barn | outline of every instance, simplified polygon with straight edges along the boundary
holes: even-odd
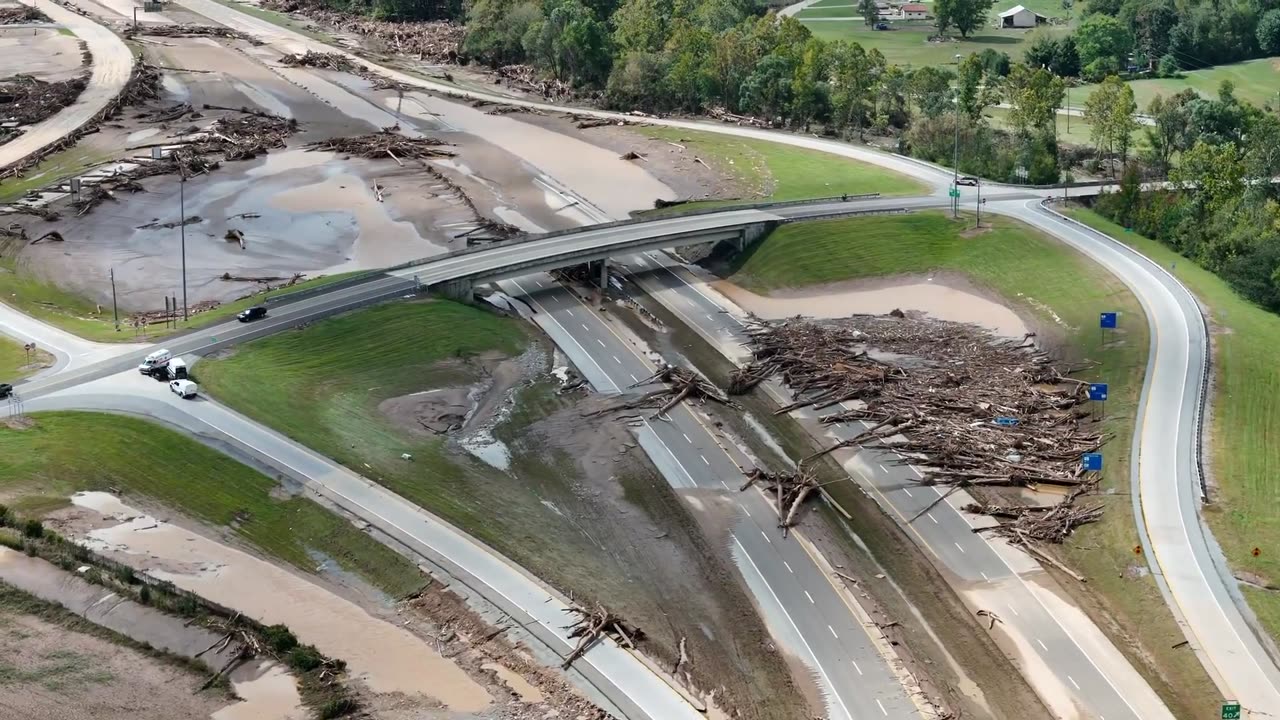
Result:
[[[1040,24],[1047,22],[1047,18],[1032,11],[1021,5],[1017,5],[999,14],[1001,28],[1032,28]]]

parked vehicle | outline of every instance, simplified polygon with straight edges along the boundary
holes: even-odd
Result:
[[[972,176],[962,176],[956,180],[956,185],[971,186],[979,186],[979,179]]]
[[[246,309],[237,315],[237,319],[241,322],[248,322],[266,317],[267,315],[267,308],[263,306],[255,306]]]
[[[148,355],[138,367],[139,372],[149,375],[154,373],[158,369],[166,368],[172,358],[171,352],[166,349],[160,349]]]
[[[874,26],[874,30],[881,31],[887,31],[891,29],[889,24],[885,22],[877,22]]]
[[[6,398],[10,396],[13,392],[13,385],[8,383],[0,383],[0,398]]]
[[[184,360],[180,358],[173,358],[169,363],[167,369],[167,376],[170,380],[189,379],[188,367]]]
[[[174,380],[169,383],[170,390],[184,399],[192,398],[196,396],[198,392],[198,387],[196,383],[189,380]]]

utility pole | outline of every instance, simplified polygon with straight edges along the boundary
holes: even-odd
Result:
[[[115,331],[119,333],[120,327],[119,322],[117,302],[116,292],[116,288],[114,280],[114,269],[111,267],[110,272],[111,285],[112,291],[113,315]]]
[[[186,321],[188,317],[187,292],[187,278],[185,248],[185,185],[186,179],[184,169],[181,164],[181,158],[179,158],[180,192],[180,216],[179,221],[181,245],[182,284],[183,306],[183,320]]]
[[[1066,130],[1069,135],[1070,132],[1070,127],[1071,109],[1069,91],[1069,86],[1065,87],[1066,99],[1065,101],[1066,105]]]
[[[979,180],[975,187],[977,192],[976,209],[976,220],[975,229],[979,229],[981,226],[981,207],[982,203],[981,194],[981,181]]]

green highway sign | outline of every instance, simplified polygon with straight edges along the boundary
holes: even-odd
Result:
[[[1221,707],[1221,720],[1238,720],[1242,717],[1241,710],[1241,705],[1237,702],[1231,702],[1229,703],[1223,703]]]
[[[956,188],[951,188],[949,191],[949,196],[955,198],[960,196],[960,191]]]

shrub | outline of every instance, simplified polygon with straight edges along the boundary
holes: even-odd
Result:
[[[286,626],[279,624],[269,626],[264,629],[264,636],[268,644],[277,652],[282,653],[286,653],[298,646],[298,639]]]
[[[356,711],[359,707],[357,701],[348,695],[343,697],[330,699],[321,706],[318,712],[318,717],[322,720],[330,720],[348,715]]]
[[[315,647],[310,645],[300,645],[293,648],[289,653],[287,657],[287,662],[290,667],[300,672],[306,672],[321,666],[325,660]]]
[[[44,529],[42,523],[37,519],[27,519],[23,526],[23,535],[29,538],[39,539],[43,537],[44,533]]]

